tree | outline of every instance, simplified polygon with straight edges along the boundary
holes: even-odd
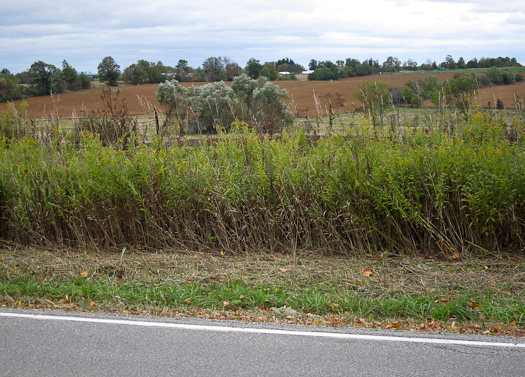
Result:
[[[110,86],[117,86],[117,81],[119,77],[121,72],[120,67],[114,60],[111,56],[109,56],[104,58],[98,66],[98,73],[101,81],[106,82]]]
[[[442,67],[448,69],[457,69],[458,67],[451,55],[447,55],[445,61],[442,63],[441,64]]]
[[[132,64],[132,65],[125,69],[123,77],[125,82],[130,83],[135,85],[147,83],[158,83],[164,81],[164,72],[166,69],[162,62],[155,63],[144,60],[139,60],[136,64]]]
[[[457,63],[457,68],[459,69],[463,69],[467,68],[467,64],[466,64],[464,59],[462,58],[464,57],[460,57]]]
[[[194,72],[192,80],[194,82],[206,82],[207,80],[207,78],[206,73],[204,69],[200,67],[199,67],[195,69]]]
[[[269,80],[271,81],[275,81],[278,77],[278,72],[273,62],[269,62],[265,63],[261,71],[260,75],[261,77],[265,77]]]
[[[184,60],[185,59],[180,59],[177,64],[175,68],[175,79],[180,82],[187,82],[192,81],[194,75],[193,68],[189,66],[188,65],[188,61]]]
[[[133,64],[124,70],[123,77],[124,82],[129,84],[136,85],[142,84],[147,82],[147,73],[144,69],[140,64]]]
[[[317,67],[314,72],[308,75],[308,80],[337,80],[340,76],[340,71],[343,69],[330,61],[322,61],[317,64]]]
[[[300,74],[305,70],[303,66],[297,64],[292,60],[288,58],[284,58],[286,59],[281,59],[276,62],[275,63],[276,70],[279,72],[288,72],[296,74]]]
[[[317,67],[318,66],[318,62],[314,59],[311,59],[309,63],[309,70],[310,70],[314,71]]]
[[[238,64],[227,57],[223,57],[223,61],[225,69],[226,77],[227,81],[231,81],[235,78],[234,77],[238,76],[242,73],[242,69]]]
[[[401,62],[396,58],[391,56],[389,56],[382,66],[384,71],[387,72],[397,72],[399,71],[401,66]]]
[[[31,82],[34,86],[32,92],[35,95],[47,95],[51,93],[59,93],[63,91],[63,83],[60,70],[53,65],[39,61],[32,64],[29,70],[29,73],[31,78]]]
[[[418,65],[417,62],[411,59],[408,59],[403,65],[403,69],[411,71],[414,71],[418,69]]]
[[[78,80],[78,75],[76,70],[65,60],[62,63],[62,79],[65,83],[67,89],[70,90],[76,90],[79,88],[80,84]]]
[[[83,72],[78,75],[78,81],[79,79],[81,89],[90,89],[91,87],[91,78]]]
[[[245,68],[245,72],[249,77],[253,79],[257,79],[259,76],[261,72],[263,67],[260,63],[260,61],[254,58],[250,58]]]
[[[467,68],[478,68],[478,62],[477,58],[474,58],[470,60],[469,61],[467,64]]]
[[[222,57],[209,57],[203,62],[202,67],[206,75],[207,81],[213,82],[225,80],[226,76],[225,66]]]

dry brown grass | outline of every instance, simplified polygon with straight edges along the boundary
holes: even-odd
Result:
[[[455,260],[404,256],[387,257],[321,255],[317,252],[304,251],[295,255],[255,253],[230,256],[213,255],[208,253],[171,250],[148,252],[121,250],[109,251],[74,249],[52,249],[19,247],[0,250],[0,267],[6,271],[13,271],[58,280],[79,277],[82,271],[88,271],[91,277],[117,276],[126,280],[149,284],[177,285],[189,281],[202,284],[231,280],[243,280],[252,285],[279,284],[284,280],[297,287],[313,287],[317,285],[326,285],[343,289],[358,286],[361,292],[382,299],[394,294],[418,295],[438,299],[449,299],[455,295],[459,287],[476,295],[486,292],[487,288],[518,301],[525,301],[525,264],[521,258],[513,256],[469,257]],[[367,276],[366,270],[371,270],[372,274]]]
[[[295,296],[315,291],[322,296],[327,289],[342,296],[351,291],[365,302],[369,300],[388,301],[400,297],[429,298],[438,305],[446,305],[461,296],[484,297],[511,305],[525,301],[525,265],[521,259],[509,256],[471,257],[456,260],[419,258],[399,256],[361,256],[346,257],[303,251],[294,255],[253,253],[231,256],[175,250],[151,252],[120,250],[52,249],[19,247],[6,245],[0,249],[0,276],[7,281],[15,279],[15,275],[25,276],[36,284],[40,282],[71,282],[82,279],[112,286],[129,285],[145,287],[143,294],[156,287],[183,287],[189,285],[202,287],[227,286],[229,282],[240,282],[256,291],[261,286],[283,289]],[[120,296],[84,300],[61,295],[57,298],[42,296],[9,294],[3,293],[0,297],[0,307],[38,308],[68,311],[101,311],[140,315],[183,316],[256,322],[294,323],[306,325],[343,326],[462,333],[525,336],[525,329],[519,319],[506,323],[484,318],[455,325],[455,320],[441,321],[426,318],[386,316],[378,319],[362,318],[353,313],[339,311],[335,305],[332,313],[312,314],[308,308],[297,308],[293,315],[279,315],[276,308],[253,307],[249,308],[230,308],[227,301],[223,307],[192,307],[192,296],[179,305],[134,305],[121,301]]]

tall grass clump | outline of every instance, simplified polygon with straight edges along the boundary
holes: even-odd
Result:
[[[370,119],[363,117],[342,135],[335,135],[314,141],[301,131],[285,132],[278,138],[265,137],[243,122],[234,122],[228,134],[219,129],[217,141],[199,147],[167,146],[158,139],[149,146],[130,142],[127,149],[108,147],[100,135],[81,131],[79,144],[61,143],[38,144],[32,139],[7,140],[4,136],[0,143],[0,238],[21,243],[114,246],[172,247],[230,252],[308,248],[346,253],[380,251],[453,254],[468,250],[504,250],[520,253],[525,246],[525,152],[523,142],[524,122],[519,118],[498,119],[479,113],[473,116],[460,118],[454,128],[444,131],[440,124],[428,127],[393,126],[383,131],[375,129]]]

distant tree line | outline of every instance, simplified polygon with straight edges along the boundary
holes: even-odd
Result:
[[[339,60],[334,63],[330,61],[317,61],[312,59],[309,64],[309,68],[312,72],[308,76],[308,80],[335,80],[347,77],[363,76],[382,73],[393,73],[405,71],[426,71],[451,70],[473,68],[510,67],[521,67],[521,64],[517,62],[516,58],[503,57],[495,58],[481,58],[479,61],[475,58],[466,63],[462,57],[456,62],[451,55],[447,55],[444,61],[438,64],[434,61],[427,60],[426,62],[420,65],[415,61],[411,59],[401,62],[398,58],[390,56],[381,64],[378,61],[371,58],[361,62],[355,59],[347,58],[345,61]]]
[[[160,61],[156,62],[140,60],[121,71],[120,67],[111,56],[104,58],[98,66],[98,73],[94,75],[81,74],[64,59],[61,68],[41,61],[34,62],[28,70],[15,74],[4,68],[0,72],[0,102],[10,101],[27,97],[90,88],[92,80],[99,80],[111,86],[118,85],[119,80],[129,84],[137,85],[149,83],[159,83],[174,79],[180,82],[210,82],[231,81],[242,74],[246,74],[251,79],[256,80],[263,77],[269,81],[286,80],[296,80],[296,75],[304,72],[305,68],[288,57],[272,62],[261,63],[258,59],[251,57],[243,68],[229,57],[209,57],[197,68],[190,67],[187,61],[182,59],[173,67],[164,64]],[[429,60],[425,63],[420,65],[412,59],[402,62],[394,57],[388,57],[382,64],[372,58],[361,61],[350,58],[334,62],[311,60],[308,67],[311,72],[307,75],[309,80],[335,80],[347,77],[364,76],[381,73],[391,73],[403,71],[429,71],[474,68],[484,68],[521,67],[515,58],[504,57],[472,59],[467,62],[461,57],[457,62],[448,54],[444,61],[438,64]],[[508,71],[489,71],[485,77],[480,77],[481,85],[506,84],[521,80],[519,76],[514,76]]]
[[[51,93],[60,93],[69,90],[77,90],[91,88],[91,78],[84,73],[79,73],[64,59],[61,69],[53,65],[40,61],[34,62],[28,70],[17,74],[12,74],[9,70],[4,68],[0,72],[0,102],[10,101],[33,96],[48,95]]]

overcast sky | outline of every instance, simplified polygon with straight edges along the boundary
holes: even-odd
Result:
[[[2,0],[0,11],[0,69],[6,68],[15,73],[27,70],[33,62],[41,60],[59,67],[64,59],[79,71],[96,72],[98,65],[105,56],[112,56],[122,69],[142,59],[175,66],[179,59],[186,59],[192,67],[199,67],[205,59],[212,56],[226,56],[243,67],[252,56],[262,63],[288,57],[306,67],[311,59],[336,61],[351,58],[362,60],[372,57],[382,63],[389,55],[404,61],[410,58],[421,64],[429,59],[441,63],[449,53],[457,61],[461,56],[467,61],[475,57],[516,57],[519,62],[525,65],[525,11],[524,0],[440,0],[348,0],[344,1],[326,0],[243,0],[188,0],[180,1],[158,0],[22,0],[12,1]]]

